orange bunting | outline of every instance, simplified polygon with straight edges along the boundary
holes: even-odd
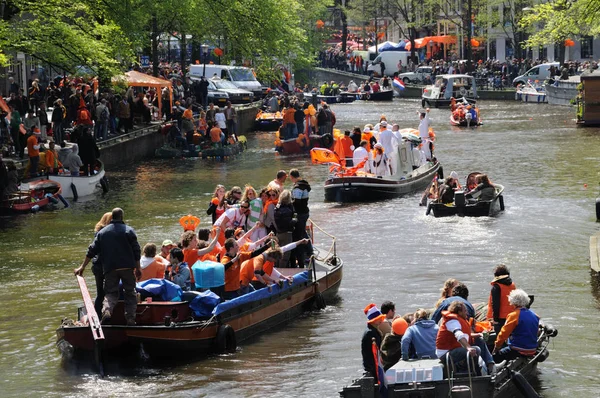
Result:
[[[325,25],[325,23],[321,20],[320,19],[316,21],[316,25],[317,29],[322,29]]]
[[[564,45],[567,47],[571,47],[575,46],[575,42],[571,39],[567,39],[564,41]]]
[[[223,50],[219,48],[215,48],[214,50],[214,54],[218,57],[224,56],[223,55]]]
[[[313,148],[310,152],[312,163],[317,164],[333,164],[339,166],[341,162],[339,158],[335,153],[330,150],[323,148]]]
[[[180,224],[184,229],[184,231],[195,231],[196,227],[200,224],[200,220],[199,218],[192,215],[188,215],[180,218],[179,222]]]

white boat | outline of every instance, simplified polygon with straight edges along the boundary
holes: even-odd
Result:
[[[522,85],[517,88],[515,96],[515,100],[521,100],[522,102],[543,103],[547,103],[546,94],[544,86],[535,86],[531,83],[529,81],[526,85]]]
[[[99,190],[106,192],[108,191],[108,183],[105,177],[105,172],[103,163],[97,160],[97,167],[96,174],[89,176],[71,176],[70,174],[50,175],[48,177],[49,179],[60,183],[63,188],[62,196],[66,198],[76,200],[80,197],[92,195]]]

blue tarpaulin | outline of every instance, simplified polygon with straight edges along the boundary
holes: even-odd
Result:
[[[381,45],[378,49],[378,52],[395,51],[405,51],[406,42],[405,41],[401,41],[401,42],[397,44],[390,42],[386,42]]]
[[[196,317],[210,317],[214,309],[220,302],[220,297],[216,294],[211,291],[199,292],[196,297],[190,302],[189,307],[193,310]]]
[[[148,296],[160,297],[161,300],[166,301],[181,301],[182,290],[180,286],[169,281],[164,279],[153,278],[136,284],[136,289],[139,291],[143,291],[148,293]]]
[[[291,286],[287,283],[284,283],[282,289],[277,285],[272,286],[271,292],[269,292],[267,288],[263,288],[228,301],[221,303],[214,308],[213,315],[218,315],[230,309],[246,303],[252,302],[267,298],[271,296],[276,295],[285,290],[290,289],[294,286],[304,283],[309,280],[309,271],[305,271],[293,276],[293,282]]]

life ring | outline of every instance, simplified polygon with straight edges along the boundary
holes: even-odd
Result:
[[[334,140],[332,135],[328,133],[323,135],[320,140],[321,146],[324,148],[330,148],[332,145],[334,141]]]
[[[77,189],[74,183],[71,183],[70,187],[72,191],[73,197],[73,201],[77,201],[78,199],[78,194]]]
[[[228,324],[223,324],[218,327],[216,338],[216,348],[218,353],[231,353],[235,352],[237,345],[235,333],[234,329]]]
[[[464,86],[462,87],[460,87],[459,92],[463,97],[467,94],[467,91]]]
[[[103,176],[100,180],[100,184],[104,193],[107,193],[109,190],[109,185],[108,180],[106,176]]]

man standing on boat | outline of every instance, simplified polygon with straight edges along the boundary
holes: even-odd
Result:
[[[74,270],[75,275],[82,276],[86,266],[96,255],[101,255],[105,280],[104,284],[105,296],[102,312],[102,323],[105,324],[109,322],[119,298],[119,282],[121,281],[123,285],[125,305],[125,317],[128,326],[135,325],[135,320],[137,304],[136,289],[136,278],[141,277],[141,268],[140,263],[141,251],[135,231],[124,223],[123,219],[124,211],[120,208],[114,208],[112,212],[112,220],[110,224],[98,232],[93,242],[89,247],[85,258],[81,266]]]
[[[294,185],[291,192],[293,203],[294,211],[296,214],[297,220],[292,233],[292,241],[295,242],[300,240],[306,237],[306,225],[309,218],[309,209],[308,205],[309,195],[311,188],[310,184],[305,180],[300,177],[300,172],[296,169],[292,169],[289,174],[290,178]],[[312,253],[312,246],[309,244],[307,248],[303,246],[296,248],[293,252],[291,258],[291,263],[294,267],[296,260],[299,268],[303,268],[305,263],[305,252]]]
[[[430,121],[428,114],[430,110],[428,107],[426,110],[422,110],[419,112],[420,116],[420,121],[418,129],[419,131],[419,135],[422,140],[422,149],[424,153],[427,160],[430,160],[432,157],[431,146],[431,142],[429,137],[429,133]]]

